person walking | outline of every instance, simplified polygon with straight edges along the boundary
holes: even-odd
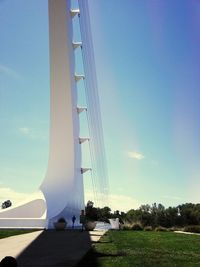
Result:
[[[74,228],[74,226],[76,219],[75,215],[73,215],[72,220],[72,228]]]

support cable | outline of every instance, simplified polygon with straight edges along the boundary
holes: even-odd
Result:
[[[91,33],[89,17],[88,6],[88,0],[79,0],[80,16],[79,16],[82,41],[82,54],[85,73],[85,79],[84,81],[86,93],[86,97],[88,108],[88,121],[90,137],[90,145],[92,165],[93,172],[97,177],[93,178],[95,182],[95,188],[98,180],[98,186],[97,190],[99,191],[99,196],[103,202],[108,202],[108,179],[106,162],[105,157],[105,150],[103,138],[103,130],[101,120],[100,107],[96,74],[95,69],[95,63],[93,51],[93,46],[91,38]]]

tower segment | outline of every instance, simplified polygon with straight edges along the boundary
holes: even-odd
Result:
[[[82,45],[72,42],[73,31],[72,20],[74,16],[78,15],[79,10],[70,10],[70,0],[48,0],[49,16],[49,34],[50,68],[50,107],[49,154],[48,165],[45,178],[40,187],[38,192],[28,201],[18,206],[9,208],[0,213],[0,227],[35,227],[39,227],[54,228],[53,223],[62,216],[67,221],[71,221],[72,216],[79,218],[80,213],[84,206],[83,173],[83,169],[81,165],[81,147],[79,133],[79,113],[87,108],[77,107],[77,90],[76,83],[85,76],[80,74],[75,74],[75,62],[74,49]]]
[[[50,130],[49,161],[46,176],[40,188],[45,197],[47,205],[47,218],[49,221],[49,227],[52,227],[52,222],[59,217],[63,217],[67,220],[71,220],[72,215],[80,216],[80,210],[84,208],[83,177],[81,170],[81,148],[79,140],[79,115],[77,111],[77,90],[76,83],[85,76],[75,74],[75,64],[72,21],[73,17],[79,13],[78,9],[74,11],[70,9],[70,0],[49,0],[49,33],[50,55],[50,76],[51,98],[50,109]]]

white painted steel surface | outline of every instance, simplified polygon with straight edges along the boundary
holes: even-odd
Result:
[[[114,218],[116,219],[109,219],[110,225],[111,225],[111,229],[119,229],[119,224],[120,226],[119,222],[119,218]]]
[[[75,214],[76,217],[80,215],[80,210],[85,208],[84,207],[83,178],[81,172],[81,154],[79,140],[79,117],[77,111],[77,92],[76,83],[74,75],[75,71],[75,63],[73,46],[72,27],[72,20],[70,12],[70,0],[49,0],[49,21],[50,35],[49,39],[50,45],[50,62],[51,92],[51,108],[50,131],[50,146],[48,167],[46,177],[40,188],[45,196],[47,204],[47,218],[51,220],[53,218],[62,216],[71,221],[71,217]]]
[[[79,140],[79,118],[77,110],[77,93],[75,77],[75,63],[72,38],[72,20],[69,0],[49,0],[49,27],[50,59],[51,92],[50,115],[50,133],[49,156],[48,166],[45,178],[40,187],[42,198],[29,201],[21,206],[9,208],[0,213],[0,226],[4,227],[6,220],[9,226],[16,222],[16,227],[19,227],[20,218],[30,218],[22,223],[24,228],[27,221],[27,227],[38,227],[40,222],[44,227],[44,213],[47,220],[46,228],[53,228],[53,224],[59,217],[63,217],[70,223],[73,215],[75,215],[78,222],[81,209],[84,209],[83,177],[81,171],[81,154]],[[40,221],[42,215],[43,220]],[[10,217],[10,224],[8,222]],[[33,219],[31,224],[31,217]]]

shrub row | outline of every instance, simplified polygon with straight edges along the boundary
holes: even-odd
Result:
[[[178,227],[174,227],[168,228],[160,226],[154,228],[151,226],[147,226],[143,227],[141,223],[124,223],[121,228],[124,230],[128,230],[143,231],[141,230],[148,231],[155,231],[159,232],[176,231],[180,230],[182,231],[193,232],[200,233],[200,226],[190,226],[183,228],[185,229]]]
[[[185,226],[184,229],[185,232],[200,233],[200,225],[188,225],[190,226]]]

